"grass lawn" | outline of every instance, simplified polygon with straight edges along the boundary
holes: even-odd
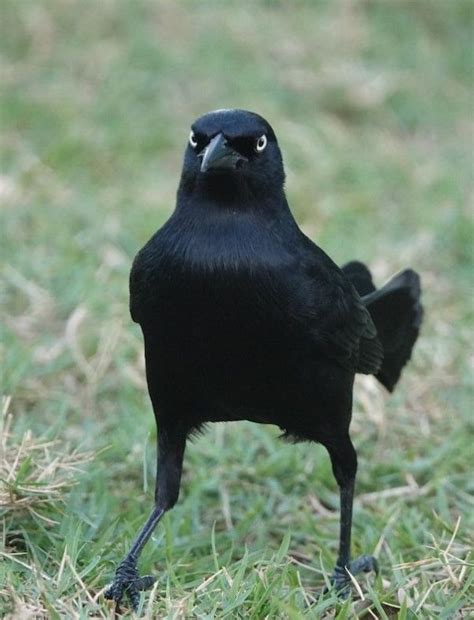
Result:
[[[288,445],[278,439],[279,430],[246,423],[215,425],[188,446],[180,502],[159,527],[141,557],[140,570],[158,576],[155,589],[142,598],[142,613],[150,618],[338,618],[473,618],[473,396],[467,344],[472,333],[473,289],[472,171],[473,157],[473,0],[342,0],[226,2],[176,2],[117,0],[1,0],[2,246],[4,293],[2,304],[2,378],[4,395],[0,444],[0,618],[110,618],[114,612],[100,594],[152,505],[156,430],[145,386],[141,335],[128,314],[128,274],[134,254],[171,213],[190,122],[207,109],[241,106],[262,113],[275,127],[285,159],[289,201],[302,228],[339,263],[356,257],[370,264],[378,283],[408,265],[421,272],[426,319],[415,354],[395,394],[389,397],[371,376],[358,378],[352,433],[359,455],[358,493],[354,516],[353,553],[375,553],[381,562],[382,576],[362,578],[351,599],[341,605],[332,594],[321,594],[336,559],[339,514],[337,489],[324,448],[312,444]]]

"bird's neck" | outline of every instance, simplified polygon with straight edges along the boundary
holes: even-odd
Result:
[[[240,214],[244,217],[254,216],[260,220],[284,221],[289,222],[294,220],[289,208],[283,188],[265,188],[265,190],[254,190],[245,183],[231,182],[222,182],[210,184],[204,183],[191,186],[184,184],[180,185],[177,196],[176,213],[182,215],[188,215],[192,217],[220,217],[228,214],[235,217]]]
[[[277,262],[291,262],[293,258],[293,248],[298,246],[301,233],[289,209],[283,190],[278,195],[245,197],[240,194],[227,200],[208,192],[191,191],[181,186],[178,192],[176,209],[169,220],[160,231],[160,251],[168,266],[164,271],[171,271],[169,265],[179,265],[180,270],[191,274],[228,273],[250,273],[256,265],[264,266],[264,271]]]

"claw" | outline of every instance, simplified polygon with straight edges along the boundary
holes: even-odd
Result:
[[[350,563],[349,568],[350,572],[355,575],[361,572],[367,573],[373,571],[377,576],[379,573],[379,567],[377,559],[375,557],[368,555],[362,555]]]
[[[127,596],[134,611],[137,611],[140,598],[139,591],[150,589],[155,581],[154,577],[150,575],[140,577],[137,570],[136,561],[131,558],[126,558],[119,566],[116,571],[115,577],[113,582],[107,586],[104,592],[104,598],[115,601],[117,606],[119,606],[124,596]]]
[[[367,573],[373,571],[374,571],[377,576],[379,573],[379,567],[377,559],[375,557],[367,555],[363,555],[351,562],[347,568],[342,566],[336,565],[331,580],[340,597],[347,598],[349,595],[351,587],[351,580],[348,571],[354,576],[363,572]]]
[[[340,566],[336,565],[333,572],[332,578],[331,580],[339,596],[346,599],[349,595],[351,582],[345,567]]]

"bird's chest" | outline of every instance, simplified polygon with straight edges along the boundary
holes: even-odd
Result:
[[[155,247],[142,253],[132,288],[132,305],[137,307],[137,316],[144,332],[147,372],[157,378],[165,391],[169,385],[183,386],[201,402],[211,403],[220,412],[239,405],[261,408],[271,399],[283,398],[278,389],[290,382],[298,383],[300,361],[307,345],[307,339],[293,313],[299,263],[280,244],[250,230],[234,235],[191,235],[186,239],[186,229],[177,236],[158,240]]]
[[[161,239],[156,260],[150,263],[151,276],[148,280],[149,294],[153,301],[151,305],[154,315],[152,322],[158,321],[163,329],[175,336],[193,341],[205,338],[209,343],[225,336],[227,341],[250,336],[258,330],[263,336],[265,322],[271,329],[272,321],[276,321],[286,296],[285,287],[285,274],[288,270],[291,260],[265,228],[246,218],[229,216],[221,219],[209,219],[192,226],[181,226]]]
[[[295,275],[298,271],[297,261],[274,235],[266,234],[263,226],[250,226],[248,221],[231,222],[227,221],[206,228],[201,225],[188,228],[182,225],[175,232],[167,230],[156,240],[153,248],[143,254],[138,270],[144,273],[143,283],[138,287],[142,314],[140,322],[144,331],[147,353],[159,366],[163,376],[179,377],[188,384],[192,382],[195,390],[207,389],[217,400],[237,389],[241,400],[248,390],[254,399],[257,392],[264,391],[280,377],[283,384],[290,359],[298,356],[302,338],[292,318],[291,308],[294,300]]]
[[[272,277],[271,270],[255,270],[251,273],[243,268],[226,269],[221,263],[220,268],[201,272],[184,269],[162,283],[161,295],[157,298],[151,345],[162,361],[162,377],[171,377],[181,385],[185,385],[196,395],[218,409],[235,408],[236,404],[260,408],[276,391],[275,382],[284,386],[289,360],[294,353],[296,340],[291,336],[291,326],[284,308],[285,300],[283,289]]]
[[[161,334],[173,346],[177,344],[190,355],[190,348],[202,355],[203,350],[210,351],[251,349],[256,342],[271,341],[279,324],[284,295],[272,276],[272,270],[262,265],[250,267],[227,255],[213,263],[200,264],[184,262],[168,271],[157,276],[157,293],[154,306],[155,325],[159,325]]]

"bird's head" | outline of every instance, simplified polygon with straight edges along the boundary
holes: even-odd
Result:
[[[284,174],[281,154],[273,129],[265,119],[258,115],[249,111],[233,109],[226,109],[210,112],[199,118],[192,124],[185,153],[181,180],[180,189],[188,194],[205,194],[217,196],[222,199],[238,200],[244,197],[256,199],[273,194],[283,192]]]

